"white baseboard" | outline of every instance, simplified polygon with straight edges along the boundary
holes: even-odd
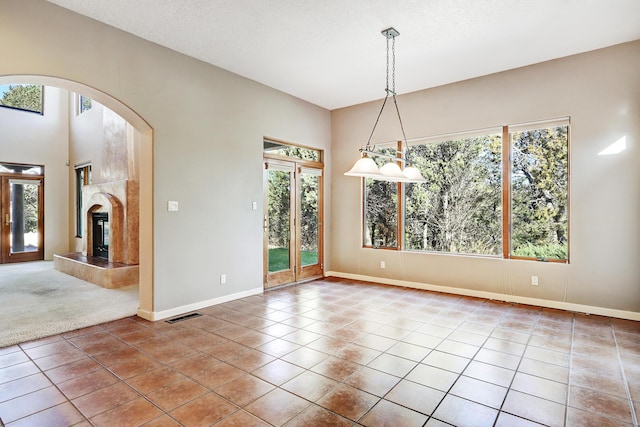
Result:
[[[637,321],[640,321],[640,313],[636,312],[592,306],[572,303],[498,293],[459,288],[427,284],[423,283],[377,277],[333,271],[326,271],[324,277],[333,277],[377,283],[447,293],[488,299],[564,310],[568,311],[599,315]]]
[[[138,309],[137,315],[145,320],[156,321],[177,316],[183,314],[203,308],[242,298],[263,293],[263,287],[260,287],[216,298],[195,303],[181,306],[166,310],[150,312],[146,310]]]

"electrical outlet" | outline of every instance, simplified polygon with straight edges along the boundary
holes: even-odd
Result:
[[[531,285],[534,286],[538,286],[539,284],[538,280],[538,276],[531,276]]]
[[[220,284],[226,284],[226,280],[227,280],[226,274],[221,274],[220,277]]]
[[[385,261],[380,261],[380,267],[381,269],[385,269],[386,268],[386,264]]]

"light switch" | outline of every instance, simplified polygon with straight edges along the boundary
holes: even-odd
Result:
[[[168,201],[167,204],[167,210],[170,211],[178,211],[179,209],[179,202],[177,201]]]
[[[255,210],[253,211],[257,210],[257,203],[258,202],[254,201],[252,203],[252,210]]]

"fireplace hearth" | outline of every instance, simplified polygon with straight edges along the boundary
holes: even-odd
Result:
[[[58,270],[106,288],[115,288],[138,283],[139,260],[138,245],[139,236],[138,227],[138,213],[139,187],[136,181],[124,180],[98,184],[84,185],[83,190],[83,217],[85,218],[82,236],[82,251],[58,255],[54,253],[54,268]]]

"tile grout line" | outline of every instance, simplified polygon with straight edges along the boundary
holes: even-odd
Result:
[[[638,420],[636,415],[634,406],[627,379],[625,373],[624,367],[620,353],[619,347],[614,327],[612,323],[612,333],[616,347],[616,352],[625,389],[630,408],[631,416],[634,427],[638,427]]]
[[[28,359],[49,382],[65,399],[82,417],[86,421],[93,425],[89,420],[63,392],[58,386],[58,384],[52,380],[42,368],[36,363],[34,358],[30,355],[27,352],[20,344],[17,344],[21,351]],[[11,422],[15,422],[42,412],[44,411],[63,404],[64,403],[60,403],[60,404],[49,407],[36,412],[31,413]],[[61,333],[59,335],[63,341],[77,348],[73,343],[69,342]],[[0,423],[0,427],[4,427],[4,424]],[[50,344],[56,344],[54,342]],[[47,343],[42,345],[48,345]],[[31,348],[37,348],[37,346]],[[34,393],[32,392],[27,394]]]
[[[88,353],[83,349],[81,348],[68,338],[63,335],[61,335],[68,343],[72,345],[79,350],[89,358],[115,377],[148,401],[148,399],[128,384],[126,380],[122,378],[101,362],[95,358],[95,356]],[[84,415],[80,409],[71,401],[73,400],[66,398],[90,424],[95,425],[90,419]],[[123,342],[120,338],[111,333],[111,331],[101,326],[102,331],[107,333],[111,336]],[[94,415],[92,418],[99,415],[104,413],[110,410],[128,403],[136,399],[132,399],[131,401],[125,402],[113,408],[106,410]],[[84,335],[90,335],[91,333],[77,335],[80,337]],[[149,402],[156,407],[158,407],[153,402]],[[93,393],[93,391],[84,395],[83,396]],[[126,343],[125,344],[132,346],[130,344]],[[160,407],[159,409],[164,412]]]
[[[498,416],[494,422],[494,427],[498,421],[499,415],[503,412],[517,417],[523,419],[528,420],[534,422],[538,421],[531,420],[509,412],[503,411],[503,408],[506,401],[509,393],[512,389],[512,386],[519,368],[522,363],[525,354],[533,335],[533,333],[540,320],[542,313],[542,309],[537,318],[536,321],[528,335],[527,341],[524,345],[525,347],[519,359],[519,362],[514,370],[514,374],[507,388],[507,392],[505,393],[505,397],[498,411]],[[512,391],[517,391],[516,389]],[[566,414],[566,408],[565,411]]]
[[[440,345],[453,334],[462,323],[459,323],[456,327],[451,329],[451,331],[446,336],[442,337],[440,343],[435,347],[426,355],[419,361],[417,365],[404,375],[401,380],[412,381],[406,378],[409,374],[415,370],[421,363],[421,362],[434,352],[437,351],[437,347]],[[425,426],[432,418],[441,421],[446,422],[432,416],[437,410],[444,400],[449,394],[450,391],[458,380],[462,373],[460,373],[456,379],[446,392],[444,390],[444,395],[428,416],[427,420],[425,422]],[[424,324],[433,325],[427,322],[426,321]],[[433,326],[444,327],[441,325],[435,325]],[[466,368],[471,361],[464,367]],[[427,365],[430,366],[432,365]],[[443,368],[438,368],[441,369]]]
[[[443,397],[434,408],[432,412],[428,416],[426,423],[432,418],[443,422],[445,422],[436,418],[432,416],[437,410],[440,406],[446,397],[448,396],[455,385],[471,363],[472,363],[475,357],[483,347],[486,342],[488,341],[492,334],[495,330],[497,326],[494,326],[490,334],[486,338],[483,343],[469,360],[469,361],[465,366],[463,370],[459,373],[456,372],[457,376],[456,379],[445,393]],[[444,337],[442,337],[442,341],[437,345],[439,345],[451,336],[455,331],[459,330],[460,326],[465,323],[466,320],[462,319],[464,320],[454,328],[453,328],[451,332]],[[441,351],[436,348],[431,349],[431,350],[418,364],[422,363],[423,360],[435,351]],[[501,314],[500,318],[505,317],[507,309]],[[405,375],[406,376],[401,379],[405,379],[413,370],[413,368],[410,372]],[[496,422],[500,412],[500,409],[497,414],[495,423]],[[450,355],[452,353],[443,352]],[[427,366],[432,366],[431,364]],[[443,369],[442,367],[438,369]],[[410,379],[406,381],[411,381]],[[469,399],[461,398],[467,400]],[[454,340],[452,341],[459,342]]]
[[[143,394],[129,384],[127,379],[125,379],[111,370],[108,366],[97,360],[95,356],[88,353],[62,334],[60,336],[68,343],[76,348],[89,358],[130,388],[137,394],[159,410],[165,415],[169,416],[173,420],[177,422],[177,420],[166,411],[147,398],[147,396]],[[57,383],[54,383],[44,371],[41,371],[65,397],[70,404],[92,425],[95,425],[89,418],[85,416],[75,404],[58,387]],[[152,356],[132,344],[126,342],[109,330],[101,326],[102,332],[106,332],[106,333],[130,347],[135,348],[155,360]],[[136,399],[121,403],[115,407],[114,407],[94,415],[92,418],[129,403]],[[77,337],[91,335],[91,333],[77,335]],[[163,365],[169,366],[159,361],[157,361]],[[93,393],[91,392],[84,395],[83,396]],[[93,391],[97,391],[102,389],[100,389]]]

